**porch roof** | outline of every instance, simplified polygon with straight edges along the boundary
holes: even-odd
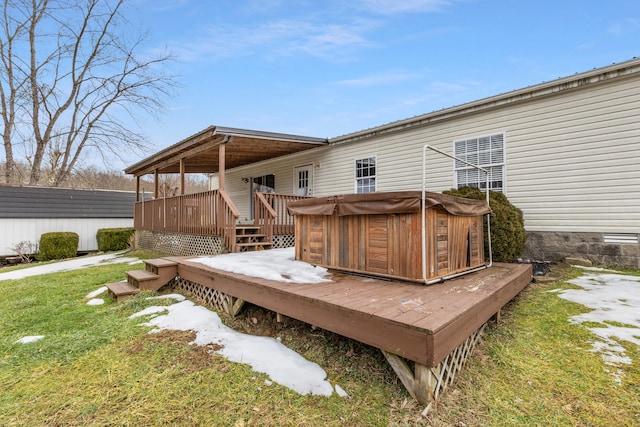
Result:
[[[125,173],[140,176],[156,172],[161,173],[180,173],[180,164],[183,160],[184,173],[218,173],[220,168],[219,148],[220,144],[226,144],[224,164],[226,169],[229,169],[329,144],[327,139],[303,136],[216,126],[211,126],[125,169]]]

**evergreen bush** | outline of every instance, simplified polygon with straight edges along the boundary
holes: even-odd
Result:
[[[79,237],[77,233],[71,232],[51,232],[47,233],[43,233],[40,238],[38,260],[48,260],[61,259],[75,257],[77,253],[79,244]]]
[[[130,228],[107,228],[98,230],[96,236],[99,251],[114,251],[127,249],[132,236],[136,229],[128,227]]]
[[[524,226],[524,219],[522,211],[510,203],[504,193],[489,191],[489,200],[490,206],[493,212],[490,219],[492,243],[492,249],[493,261],[498,262],[513,262],[521,255],[524,249],[526,240],[526,234]],[[477,188],[467,187],[460,187],[462,188],[449,190],[442,193],[465,198],[481,200],[485,200],[487,195]],[[488,256],[488,239],[486,229],[486,220],[484,222],[485,255]]]

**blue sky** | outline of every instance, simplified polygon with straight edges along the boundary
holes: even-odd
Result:
[[[532,85],[640,56],[640,3],[636,1],[557,0],[553,1],[457,0],[136,0],[127,12],[151,31],[148,49],[168,49],[177,56],[169,71],[178,74],[180,86],[160,122],[148,121],[144,128],[154,149],[164,148],[209,126],[216,125],[325,137],[333,137]]]

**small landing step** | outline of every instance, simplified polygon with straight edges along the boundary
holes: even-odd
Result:
[[[117,282],[106,284],[107,289],[113,296],[117,301],[122,301],[126,299],[131,297],[139,292],[139,289],[133,286],[126,281]]]
[[[158,279],[158,275],[154,273],[147,270],[134,270],[132,271],[127,271],[128,278],[134,280],[138,283],[146,281],[154,280]]]
[[[175,266],[178,264],[174,261],[162,258],[158,258],[156,259],[148,259],[144,261],[146,265],[149,265],[160,268],[167,267]]]

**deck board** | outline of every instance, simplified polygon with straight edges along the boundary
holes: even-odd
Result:
[[[531,281],[531,266],[524,264],[495,264],[490,268],[433,285],[426,286],[407,282],[380,280],[332,271],[332,282],[313,284],[294,284],[261,279],[223,271],[189,261],[192,257],[173,257],[178,264],[178,275],[185,279],[217,290],[265,308],[365,343],[427,366],[435,366],[472,333],[488,320]]]

